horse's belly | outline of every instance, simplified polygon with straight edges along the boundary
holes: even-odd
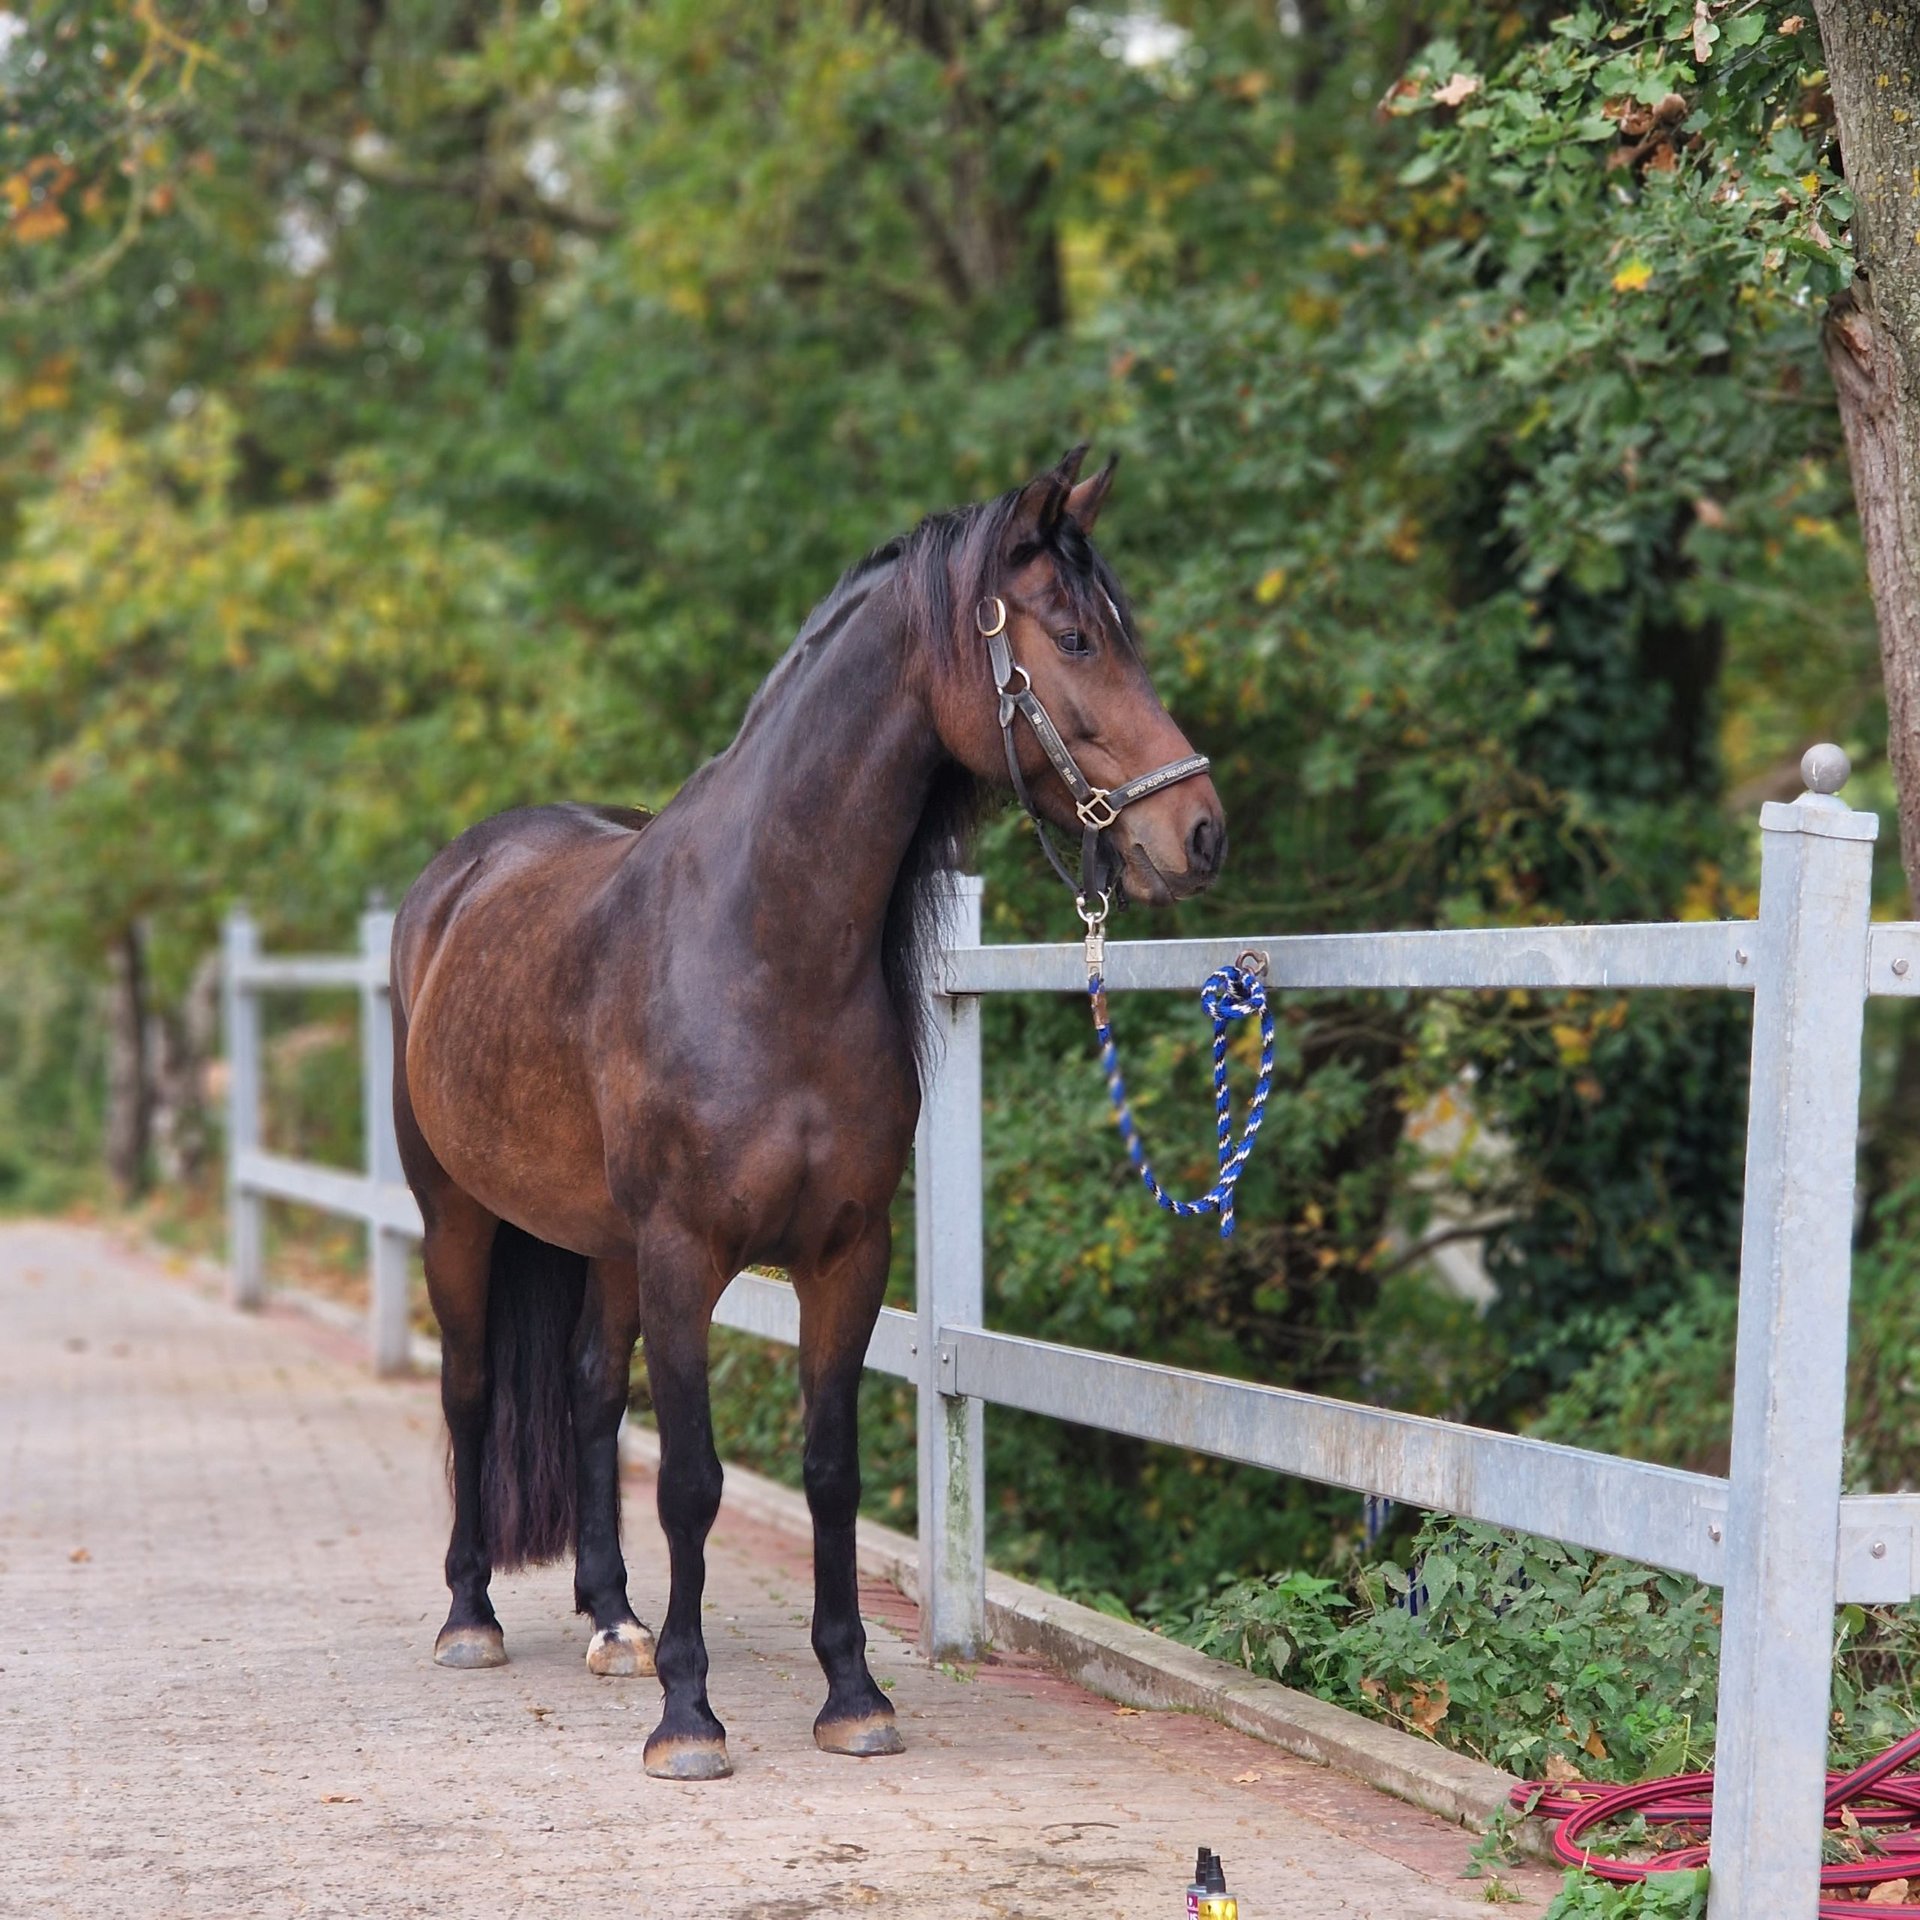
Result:
[[[705,1185],[713,1215],[738,1264],[761,1263],[803,1267],[829,1263],[863,1227],[885,1216],[903,1173],[912,1120],[892,1098],[885,1073],[876,1073],[872,1105],[855,1110],[827,1107],[811,1092],[768,1098],[750,1130],[717,1155]]]
[[[608,1189],[605,1148],[588,1081],[559,1036],[543,1034],[532,1009],[520,1008],[495,1021],[481,1005],[439,1006],[430,994],[409,1025],[406,1067],[409,1093],[421,1135],[450,1179],[492,1213],[553,1244],[598,1257],[627,1252],[631,1235]]]

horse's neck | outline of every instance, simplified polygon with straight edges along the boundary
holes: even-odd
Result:
[[[882,579],[849,611],[824,617],[820,636],[800,644],[763,691],[727,756],[730,810],[742,833],[757,936],[768,939],[790,978],[814,961],[837,975],[876,959],[890,897],[945,755],[931,720],[918,663],[896,592]]]

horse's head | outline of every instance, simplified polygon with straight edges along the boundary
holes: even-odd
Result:
[[[1080,448],[981,517],[958,559],[955,652],[935,688],[936,721],[947,749],[976,775],[1013,785],[1032,812],[1066,832],[1084,851],[1080,873],[1066,875],[1078,888],[1163,905],[1205,889],[1220,872],[1227,842],[1222,806],[1205,764],[1159,701],[1138,650],[1121,587],[1090,541],[1091,532],[1111,484],[1114,465],[1075,483],[1085,448]]]

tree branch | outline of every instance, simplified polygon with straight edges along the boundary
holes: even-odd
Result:
[[[560,230],[602,239],[621,231],[617,217],[599,210],[547,199],[525,181],[481,165],[432,169],[357,154],[347,143],[301,129],[264,122],[243,121],[240,130],[250,139],[276,144],[339,169],[378,189],[490,202],[505,211]]]
[[[1485,1238],[1521,1217],[1518,1213],[1509,1211],[1466,1221],[1431,1233],[1386,1261],[1369,1269],[1370,1276],[1377,1281],[1414,1266],[1445,1245],[1460,1241]]]
[[[972,280],[955,239],[926,186],[916,172],[909,157],[898,155],[885,128],[875,122],[862,129],[859,141],[861,152],[868,160],[895,159],[901,167],[899,195],[918,224],[931,253],[935,274],[955,305],[965,311],[975,299]]]

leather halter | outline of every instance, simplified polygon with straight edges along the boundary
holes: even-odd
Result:
[[[1165,764],[1110,789],[1097,788],[1087,780],[1035,692],[1026,669],[1013,660],[1007,633],[1008,608],[1000,596],[987,596],[976,607],[976,627],[987,644],[998,701],[998,714],[1010,777],[1017,798],[1033,822],[1044,851],[1061,880],[1074,890],[1082,914],[1093,927],[1105,918],[1107,903],[1098,838],[1130,804],[1210,768],[1210,758],[1196,753]],[[1067,788],[1082,826],[1081,872],[1077,880],[1054,845],[1021,772],[1013,734],[1014,714],[1024,715],[1049,761]]]

